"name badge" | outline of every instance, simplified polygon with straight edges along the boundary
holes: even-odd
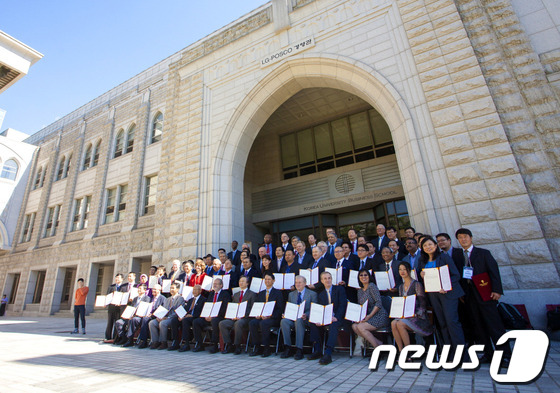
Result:
[[[473,268],[471,267],[464,267],[463,272],[463,278],[466,279],[472,279],[473,273]]]

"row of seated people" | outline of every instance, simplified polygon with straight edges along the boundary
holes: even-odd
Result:
[[[249,256],[242,260],[243,268],[238,272],[228,268],[220,273],[237,275],[236,285],[241,289],[232,296],[232,290],[222,290],[222,279],[214,279],[211,292],[205,294],[196,278],[205,274],[199,266],[184,283],[193,284],[192,298],[186,302],[179,292],[181,282],[173,282],[168,299],[161,295],[159,283],[151,289],[151,311],[162,305],[169,311],[165,317],[134,317],[131,321],[117,320],[117,342],[126,346],[134,345],[132,338],[135,331],[140,328],[138,344],[139,348],[148,347],[148,333],[151,337],[151,348],[188,351],[194,337],[195,352],[204,350],[202,340],[205,329],[210,326],[212,332],[210,352],[217,353],[220,334],[225,345],[223,353],[242,353],[241,343],[245,334],[249,331],[253,350],[249,354],[269,356],[270,327],[281,327],[286,348],[281,357],[288,357],[295,353],[296,360],[303,357],[303,335],[308,328],[313,349],[309,357],[325,364],[332,362],[331,353],[337,341],[338,330],[346,324],[345,315],[348,302],[363,304],[368,301],[367,316],[351,325],[354,333],[375,347],[381,343],[372,333],[390,326],[396,343],[400,350],[410,343],[409,333],[425,336],[430,335],[434,329],[427,316],[426,310],[428,306],[433,309],[443,342],[455,348],[468,342],[486,345],[482,363],[491,359],[493,350],[491,340],[495,342],[505,331],[496,309],[496,303],[502,293],[501,281],[497,264],[489,251],[472,246],[472,232],[462,227],[455,233],[462,249],[442,249],[434,238],[424,234],[419,240],[422,247],[418,250],[416,238],[406,239],[408,254],[400,260],[395,256],[399,251],[386,247],[381,250],[382,264],[367,256],[369,249],[365,244],[357,246],[357,260],[343,245],[333,247],[334,260],[328,259],[328,253],[319,245],[312,250],[313,262],[305,266],[296,261],[293,250],[286,250],[277,268],[280,273],[293,273],[297,276],[291,292],[274,289],[275,273],[270,257],[263,255],[261,267],[253,267]],[[232,301],[238,303],[276,301],[271,317],[249,317],[250,307],[244,317],[237,319],[225,319],[227,304]],[[388,311],[382,304],[382,295],[399,297],[416,295],[414,317],[389,320]],[[308,322],[311,302],[326,306],[333,303],[333,316],[324,353],[319,342],[323,326]],[[423,284],[425,269],[448,267],[451,288],[425,293]],[[394,275],[394,287],[380,292],[371,271],[384,271]],[[285,302],[298,304],[306,300],[304,315],[294,321],[283,317]],[[200,318],[204,302],[221,302],[222,306],[216,317]],[[473,281],[481,275],[488,278],[492,289],[488,298],[484,298]],[[315,269],[319,271],[320,282],[310,284],[299,274],[303,269]],[[266,288],[256,294],[248,288],[253,277],[262,277]],[[359,289],[347,285],[351,269],[358,271]],[[342,278],[338,283],[325,268],[342,268]],[[506,364],[512,353],[507,346],[497,348],[505,351],[503,358]],[[187,313],[182,319],[174,311],[183,305]],[[172,345],[168,348],[167,339],[168,329],[171,329]],[[292,348],[291,329],[296,333],[296,346]],[[140,288],[138,298],[150,299]],[[436,238],[444,237],[450,243],[449,235],[441,234]],[[467,325],[469,319],[480,323]],[[121,285],[119,290],[126,290],[126,285]],[[128,286],[133,285],[129,275]],[[233,344],[230,334],[234,330]],[[181,326],[182,336],[177,335]]]

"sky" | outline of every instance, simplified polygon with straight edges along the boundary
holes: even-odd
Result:
[[[0,131],[11,128],[30,134],[34,133],[144,70],[267,2],[267,0],[134,0],[0,0],[0,29],[20,41],[41,53],[45,56],[30,68],[29,73],[0,95],[0,108],[7,112]]]

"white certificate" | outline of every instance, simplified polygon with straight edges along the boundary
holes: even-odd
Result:
[[[109,305],[110,304],[111,304],[114,294],[114,292],[111,293],[106,296],[105,302],[105,306]]]
[[[348,302],[345,319],[355,322],[360,322],[364,319],[367,314],[368,300],[362,305],[354,303]]]
[[[179,285],[178,293],[181,294],[183,289],[184,283],[182,281],[176,280],[174,282]]]
[[[292,288],[295,284],[295,273],[285,273],[284,276],[284,289],[288,290]]]
[[[337,268],[339,269],[333,268],[325,268],[325,271],[330,273],[332,277],[332,284],[334,285],[338,285],[342,280],[342,268]]]
[[[241,289],[240,287],[234,287],[236,288],[232,288],[232,295],[234,295],[242,290]]]
[[[317,268],[310,270],[301,269],[299,274],[302,276],[306,278],[307,285],[314,285],[319,282],[319,270],[320,269]]]
[[[238,315],[239,303],[235,303],[229,302],[226,310],[225,317],[227,319],[234,319],[238,318],[237,315]],[[248,302],[243,302],[246,303]]]
[[[249,289],[253,292],[258,293],[265,289],[266,287],[263,279],[255,277],[253,277],[251,281],[251,284]]]
[[[182,296],[185,300],[186,301],[190,300],[193,296],[193,287],[185,285],[184,284],[182,291]]]
[[[393,297],[392,299],[390,311],[389,316],[391,318],[399,318],[399,319],[403,317],[403,314],[405,299],[404,297]]]
[[[444,265],[439,268],[440,279],[442,288],[446,291],[451,291],[452,289],[452,285],[450,277],[449,267],[448,265]]]
[[[187,315],[187,312],[183,306],[179,306],[175,311],[175,312],[179,318],[184,318],[185,315]]]
[[[129,299],[130,293],[128,292],[124,292],[123,294],[122,292],[121,305],[127,305]]]
[[[284,314],[284,318],[294,321],[295,321],[300,318],[301,318],[304,313],[305,307],[305,301],[304,301],[299,305],[298,305],[294,303],[289,303],[291,302],[286,303],[286,308]]]
[[[212,277],[209,276],[205,276],[201,285],[201,288],[204,290],[208,291],[212,290],[212,284],[213,282]]]
[[[250,312],[249,317],[256,317],[261,315],[265,304],[264,302],[254,302],[252,308]]]
[[[213,281],[217,279],[221,279],[223,283],[223,285],[222,289],[226,290],[229,289],[230,285],[230,281],[231,277],[230,275],[217,275],[213,276]]]
[[[332,324],[333,312],[334,308],[334,304],[332,303],[324,307],[324,314],[323,321],[323,325],[328,325]]]
[[[264,317],[268,317],[272,316],[274,309],[276,301],[269,301],[271,302],[266,302],[264,305],[261,316]]]
[[[412,279],[417,280],[418,280],[417,274],[415,269],[411,269],[410,276]]]
[[[300,275],[306,279],[306,285],[311,285],[311,273],[309,270],[301,269],[299,273],[299,275]]]
[[[138,288],[133,287],[132,289],[131,287],[130,293],[130,297],[128,298],[133,299],[137,297],[138,297]]]
[[[247,310],[248,303],[249,302],[245,301],[241,303],[240,302],[239,307],[237,313],[237,318],[244,318],[246,314]]]
[[[412,296],[407,296],[405,299],[405,304],[403,312],[403,317],[406,318],[414,317],[415,313],[416,297],[416,295],[410,295]]]
[[[167,314],[169,310],[160,305],[154,312],[153,315],[156,317],[161,319],[165,317]]]
[[[137,307],[127,306],[121,315],[121,318],[124,319],[130,319],[133,317]]]
[[[349,270],[349,273],[348,286],[354,288],[360,288],[358,280],[358,275],[359,271],[353,270]]]
[[[122,297],[124,293],[122,292],[113,292],[112,301],[111,299],[111,304],[116,305],[121,305]]]
[[[170,291],[170,285],[171,287],[172,280],[163,279],[165,280],[162,281],[162,293],[169,293]]]
[[[212,311],[213,305],[215,303],[212,303],[206,302],[204,305],[200,315],[200,317],[205,318],[210,316]]]
[[[211,318],[218,316],[219,313],[221,308],[222,302],[223,301],[220,301],[215,303],[214,302],[210,316]]]
[[[155,276],[150,276],[149,279],[148,284],[148,288],[154,288],[158,283],[158,277],[154,275]]]
[[[375,273],[374,271],[376,283],[379,290],[382,291],[388,290],[394,288],[391,284],[390,276],[390,272],[382,271],[376,271]]]
[[[105,307],[106,303],[106,296],[100,295],[96,296],[95,307]]]
[[[332,303],[326,306],[321,305],[316,303],[311,303],[311,307],[310,311],[309,322],[322,325],[328,325],[332,323],[333,311],[333,305]]]
[[[441,288],[441,284],[440,280],[439,269],[437,268],[429,268],[423,269],[424,275],[424,282],[425,292],[439,292]]]
[[[136,314],[137,316],[142,317],[146,316],[150,308],[150,303],[141,301],[143,302],[140,302],[136,310]]]
[[[273,288],[275,288],[279,290],[283,290],[284,288],[284,274],[280,273],[273,273],[273,275],[275,279],[273,286]]]

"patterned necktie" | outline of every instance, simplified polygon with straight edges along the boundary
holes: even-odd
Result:
[[[301,292],[298,292],[298,296],[297,303],[299,306],[302,302],[302,296]]]
[[[327,291],[328,299],[328,303],[330,304],[332,303],[331,298],[331,290],[329,290]]]
[[[265,302],[268,302],[269,294],[269,290],[267,289],[266,293],[266,297]]]
[[[470,264],[470,262],[468,250],[465,250],[463,251],[464,255],[465,266],[469,266]]]

